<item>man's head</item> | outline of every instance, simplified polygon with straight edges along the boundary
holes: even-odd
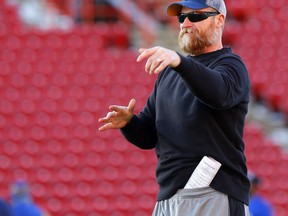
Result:
[[[168,15],[173,16],[177,16],[181,29],[178,39],[180,49],[189,54],[193,55],[197,55],[202,54],[208,52],[215,51],[222,48],[222,32],[223,32],[226,14],[226,8],[225,4],[223,0],[184,0],[180,2],[175,2],[168,5],[167,11]]]

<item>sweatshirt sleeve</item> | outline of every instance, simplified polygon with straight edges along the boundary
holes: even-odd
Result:
[[[149,97],[147,101],[146,105],[143,109],[138,115],[134,115],[130,122],[124,127],[120,130],[123,135],[126,139],[128,141],[138,147],[142,149],[150,149],[155,148],[158,138],[157,140],[157,135],[155,123],[155,104],[156,84],[152,93]]]
[[[187,86],[194,95],[201,101],[211,107],[218,109],[226,109],[230,108],[234,106],[242,101],[249,90],[250,87],[247,69],[241,60],[235,56],[225,56],[218,60],[214,60],[214,64],[213,69],[207,67],[201,63],[196,61],[190,57],[185,57],[179,54],[181,59],[181,63],[178,67],[172,68],[177,72],[178,72],[185,82]]]

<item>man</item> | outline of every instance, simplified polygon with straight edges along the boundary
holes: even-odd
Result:
[[[248,109],[250,85],[247,69],[239,56],[233,54],[230,48],[223,48],[222,37],[226,14],[226,8],[223,0],[185,0],[181,2],[171,3],[166,10],[169,16],[177,16],[180,23],[179,46],[189,56],[184,56],[174,51],[160,47],[141,49],[137,61],[146,60],[145,70],[150,74],[159,74],[152,93],[149,97],[145,106],[138,115],[134,114],[134,109],[136,101],[132,99],[127,107],[123,106],[112,105],[106,117],[100,118],[99,122],[104,124],[98,129],[102,131],[109,129],[120,129],[127,140],[142,149],[155,149],[158,159],[156,174],[158,183],[160,188],[153,214],[155,216],[165,215],[174,216],[211,216],[240,216],[249,215],[249,183],[244,152],[243,132],[245,117]],[[207,187],[191,189],[183,189],[188,180],[204,155],[210,157],[221,163],[221,167],[212,181]]]
[[[260,179],[256,174],[251,171],[247,173],[251,184],[250,195],[250,201],[249,205],[250,215],[253,216],[272,216],[273,214],[273,210],[272,206],[259,192],[260,187],[261,183]]]

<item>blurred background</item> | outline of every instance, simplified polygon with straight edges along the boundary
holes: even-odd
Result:
[[[166,16],[166,7],[170,1],[164,0],[116,0],[0,0],[0,197],[10,203],[14,200],[11,185],[16,181],[28,181],[33,201],[51,216],[125,216],[129,215],[142,216],[151,215],[158,189],[155,179],[156,158],[154,152],[140,150],[126,142],[117,130],[98,133],[98,118],[106,115],[109,104],[127,104],[132,97],[137,100],[136,113],[141,109],[153,87],[155,76],[146,76],[143,63],[136,63],[137,51],[140,47],[160,45],[177,50],[177,38],[179,26],[175,18]],[[245,130],[246,152],[248,167],[261,178],[260,194],[272,205],[276,216],[288,216],[288,159],[287,155],[288,137],[287,123],[288,105],[288,0],[244,0],[240,1],[226,0],[228,15],[224,35],[224,45],[229,46],[242,57],[248,68],[252,84],[252,99]]]

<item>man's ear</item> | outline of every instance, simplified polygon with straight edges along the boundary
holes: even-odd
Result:
[[[225,20],[225,16],[223,14],[219,14],[217,17],[217,21],[216,19],[217,23],[216,24],[217,26],[218,27],[224,27]]]

